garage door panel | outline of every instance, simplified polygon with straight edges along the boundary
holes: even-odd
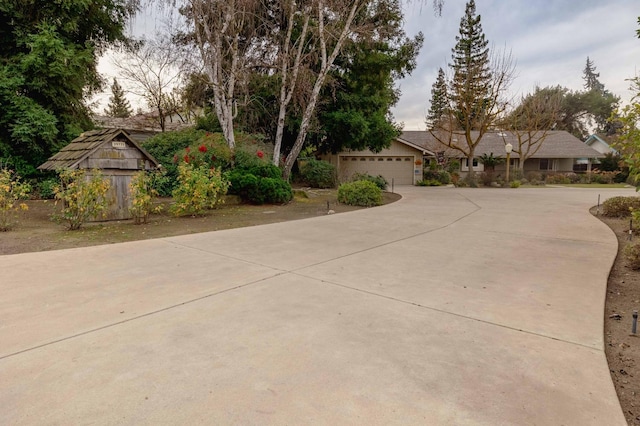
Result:
[[[355,173],[366,173],[374,176],[381,175],[390,183],[393,181],[397,184],[413,184],[413,173],[414,169],[413,164],[414,158],[406,156],[391,156],[387,157],[342,157],[340,175],[341,181],[350,180]]]

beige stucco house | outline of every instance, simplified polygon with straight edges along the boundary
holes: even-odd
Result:
[[[441,143],[427,131],[404,131],[388,148],[376,153],[369,151],[345,151],[335,154],[321,156],[323,160],[328,161],[337,166],[339,181],[348,181],[354,173],[367,173],[371,175],[383,175],[390,183],[401,184],[413,184],[422,179],[422,165],[437,157],[460,159],[460,174],[465,175],[469,170],[467,158],[460,151],[447,147]],[[603,154],[593,149],[566,131],[549,131],[541,145],[534,154],[525,160],[524,172],[534,171],[562,173],[574,171],[574,166],[578,159],[586,159],[589,166],[593,160],[604,157]],[[506,157],[505,147],[508,142],[514,147],[518,147],[518,138],[514,132],[487,132],[476,148],[474,166],[475,171],[480,172],[484,170],[483,164],[477,159],[484,154],[491,154],[495,157]],[[520,159],[515,150],[511,155],[511,170],[519,168]],[[464,145],[463,137],[453,135],[452,142]],[[506,164],[495,167],[496,172],[504,171]],[[525,149],[527,143],[523,138]],[[538,146],[533,145],[532,151]],[[472,137],[478,136],[473,132]]]

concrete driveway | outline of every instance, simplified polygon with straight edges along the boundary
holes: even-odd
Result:
[[[603,352],[603,310],[607,276],[618,246],[614,234],[586,211],[601,197],[635,193],[631,190],[562,189],[467,189],[403,187],[401,201],[379,208],[280,224],[97,247],[0,257],[0,424],[290,424],[555,425],[625,425]]]

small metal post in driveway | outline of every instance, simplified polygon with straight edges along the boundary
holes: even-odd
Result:
[[[637,328],[638,311],[634,309],[633,313],[632,318],[633,316],[632,327],[632,334],[636,336]]]

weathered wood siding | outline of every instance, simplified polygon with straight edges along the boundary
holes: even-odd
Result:
[[[79,164],[79,168],[98,169],[108,169],[129,170],[133,171],[142,170],[148,170],[152,168],[151,162],[145,159],[143,153],[125,140],[115,140],[103,146]]]
[[[132,217],[129,211],[131,204],[129,185],[134,174],[141,170],[150,170],[153,166],[136,147],[127,142],[123,137],[105,145],[79,164],[79,168],[94,169],[101,169],[103,176],[110,181],[110,188],[107,196],[109,203],[107,215],[96,220],[124,220]]]

